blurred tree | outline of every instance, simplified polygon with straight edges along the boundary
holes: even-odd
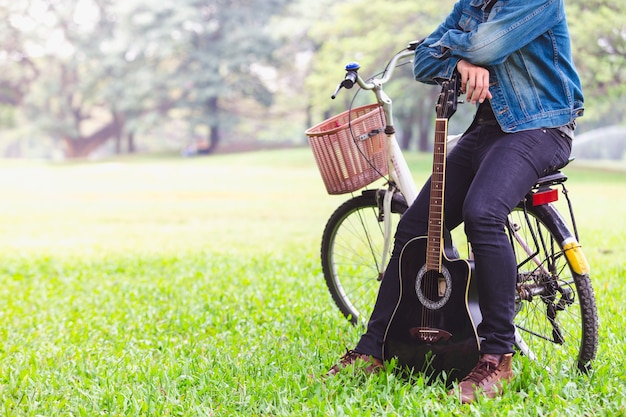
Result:
[[[272,34],[271,18],[280,13],[290,0],[212,0],[208,3],[204,0],[182,0],[175,3],[146,6],[141,1],[133,12],[127,14],[133,18],[132,32],[137,40],[136,44],[138,53],[147,59],[151,54],[162,54],[161,64],[169,68],[161,72],[164,97],[159,98],[165,109],[177,109],[177,117],[184,119],[193,133],[197,127],[206,127],[207,146],[201,152],[211,153],[219,143],[221,131],[237,123],[240,102],[250,98],[268,108],[272,102],[272,94],[263,80],[263,71],[275,64],[273,54],[277,46],[276,39]]]
[[[279,114],[281,129],[286,131],[285,120],[293,120],[294,111],[303,113],[305,126],[310,126],[314,123],[311,111],[310,92],[305,87],[305,81],[311,70],[311,62],[317,51],[324,45],[324,40],[310,36],[311,29],[330,17],[331,6],[336,3],[336,0],[320,0],[313,2],[306,0],[298,0],[291,3],[282,16],[273,22],[273,32],[279,40],[278,48],[275,52],[277,69],[279,77],[275,87],[280,93],[274,107],[274,112]],[[302,135],[302,126],[298,125],[295,134]]]
[[[343,66],[348,62],[357,61],[362,65],[361,75],[366,78],[384,69],[387,62],[394,53],[407,46],[410,41],[422,38],[429,34],[449,11],[454,1],[448,0],[437,2],[395,2],[392,7],[386,0],[355,0],[336,4],[328,18],[319,21],[309,34],[321,44],[314,58],[311,73],[307,80],[307,87],[313,107],[318,110],[319,117],[326,117],[346,109],[353,94],[343,91],[337,104],[330,103],[329,97],[334,88],[344,75]],[[439,91],[435,88],[417,83],[413,79],[411,62],[399,69],[393,81],[387,85],[387,92],[394,100],[394,113],[399,125],[399,140],[401,147],[407,149],[415,142],[415,147],[421,150],[429,150],[431,139],[431,126],[433,122],[435,97]],[[374,98],[368,93],[361,93],[368,103]]]
[[[626,115],[621,105],[626,99],[626,1],[600,0],[591,1],[583,0],[568,0],[567,5],[568,17],[577,67],[583,82],[586,104],[586,112],[584,120],[594,125],[603,126],[614,124],[621,124],[625,122]]]
[[[21,4],[2,2],[0,5],[0,31],[3,35],[0,39],[0,79],[0,104],[11,106],[16,106],[21,103],[31,83],[39,74],[39,70],[29,56],[22,51],[22,46],[26,41],[24,33],[16,27],[16,24],[12,18],[12,14],[21,12],[25,8]]]
[[[449,10],[454,0],[431,2],[368,0],[320,1],[312,3],[306,0],[199,0],[149,3],[139,0],[0,0],[0,127],[28,126],[22,137],[49,137],[65,145],[67,156],[84,156],[114,138],[119,152],[125,140],[128,151],[135,150],[135,136],[174,125],[182,137],[203,136],[207,152],[214,150],[224,133],[231,133],[252,115],[260,121],[246,127],[252,136],[283,137],[300,133],[302,123],[309,125],[346,109],[353,94],[344,91],[334,103],[328,97],[343,75],[343,66],[350,61],[360,61],[364,77],[382,70],[389,57],[412,40],[426,36]],[[626,99],[626,31],[624,20],[626,2],[571,0],[566,3],[577,63],[583,82],[588,105],[584,124],[624,123],[623,104]],[[394,99],[401,146],[425,150],[429,148],[435,88],[414,83],[410,63],[397,71],[398,76],[386,89]],[[355,105],[371,101],[371,95],[359,94]],[[2,146],[6,146],[8,135],[3,135]],[[472,106],[461,106],[462,114]],[[465,116],[457,114],[453,123]]]
[[[27,2],[9,3],[0,10],[5,37],[0,41],[0,68],[7,70],[0,73],[0,103],[20,105],[29,119],[49,135],[64,142],[67,157],[84,157],[112,138],[117,139],[119,151],[122,137],[127,137],[129,152],[134,150],[134,133],[138,130],[164,121],[167,117],[181,119],[192,126],[208,127],[206,152],[211,152],[218,143],[220,130],[236,122],[236,101],[251,99],[265,106],[271,105],[272,95],[262,80],[263,65],[271,65],[275,42],[268,24],[272,16],[281,12],[289,0],[187,0],[150,4],[137,0],[74,0],[62,1],[31,0]]]
[[[77,0],[65,2],[52,2],[41,0],[32,0],[28,2],[14,2],[6,9],[8,33],[13,33],[13,42],[1,46],[5,52],[9,46],[13,49],[14,62],[19,62],[21,67],[32,67],[32,77],[17,79],[4,72],[0,76],[5,83],[13,79],[21,89],[20,106],[27,120],[45,134],[63,143],[66,157],[84,157],[113,137],[120,139],[124,131],[125,116],[119,95],[113,100],[108,100],[109,87],[119,80],[118,75],[128,73],[127,61],[110,53],[106,46],[116,36],[116,25],[112,0]],[[10,68],[13,62],[3,61]]]

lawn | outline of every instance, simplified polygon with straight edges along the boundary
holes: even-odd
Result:
[[[345,196],[327,196],[308,148],[199,158],[127,158],[89,163],[0,162],[0,338],[0,414],[8,416],[304,416],[458,415],[599,416],[626,415],[626,306],[626,172],[591,169],[576,161],[567,171],[582,242],[591,267],[600,316],[600,345],[592,374],[584,376],[571,372],[547,373],[540,365],[516,356],[516,377],[503,397],[462,407],[438,384],[428,386],[418,374],[408,381],[389,371],[372,377],[341,375],[324,382],[319,376],[357,341],[360,331],[341,317],[324,285],[319,259],[320,236],[326,219]],[[410,163],[419,182],[425,177],[430,157],[410,155]]]

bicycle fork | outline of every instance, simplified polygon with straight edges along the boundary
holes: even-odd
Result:
[[[378,211],[378,221],[383,221],[383,245],[380,263],[378,266],[378,281],[382,281],[391,248],[393,238],[392,234],[391,205],[394,195],[399,190],[391,184],[385,191],[381,201],[380,202],[381,193],[377,193]]]

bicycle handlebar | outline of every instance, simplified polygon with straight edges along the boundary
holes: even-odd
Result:
[[[415,50],[425,39],[410,42],[406,48],[394,55],[388,64],[383,76],[380,78],[373,78],[366,82],[358,73],[360,66],[356,61],[345,65],[346,75],[343,81],[339,83],[331,98],[335,99],[341,88],[351,89],[355,83],[365,90],[376,90],[376,92],[380,91],[382,85],[388,81],[392,76],[396,66],[397,61],[399,60],[413,55]]]

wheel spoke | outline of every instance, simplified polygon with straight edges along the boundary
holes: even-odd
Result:
[[[374,304],[380,283],[380,270],[382,266],[382,254],[384,238],[383,224],[375,194],[364,194],[348,201],[338,208],[329,221],[325,230],[322,245],[322,264],[326,281],[335,302],[345,316],[350,318],[353,323],[366,323]],[[395,213],[403,212],[406,208],[397,203],[392,203],[392,229],[394,230],[400,215]]]

